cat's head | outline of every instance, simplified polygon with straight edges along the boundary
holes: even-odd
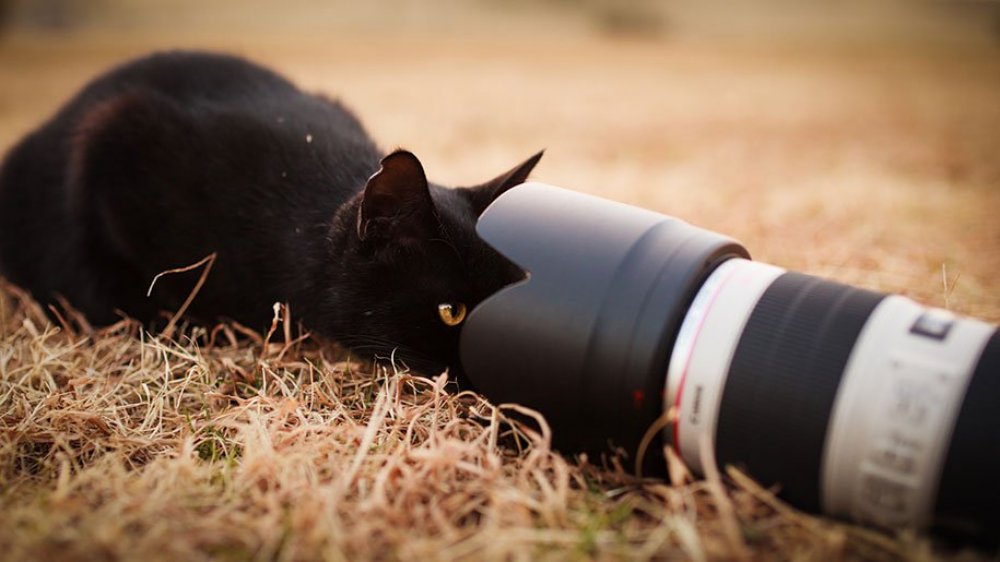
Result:
[[[349,286],[350,302],[339,299],[340,313],[347,313],[348,325],[336,329],[343,344],[363,352],[389,358],[425,374],[434,375],[449,367],[453,375],[461,376],[458,355],[459,334],[465,315],[492,293],[523,278],[525,273],[481,240],[474,231],[478,217],[494,199],[512,187],[523,183],[542,156],[541,152],[491,180],[474,187],[445,188],[429,183],[419,160],[411,153],[400,149],[383,158],[380,169],[370,178],[356,203],[356,214],[342,274],[350,276],[341,287]]]

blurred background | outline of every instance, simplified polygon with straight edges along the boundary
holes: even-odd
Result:
[[[563,33],[600,32],[619,35],[760,38],[854,41],[861,40],[917,40],[923,42],[995,40],[1000,32],[1000,12],[996,2],[985,0],[843,0],[835,3],[818,0],[388,0],[365,2],[347,0],[3,0],[0,4],[7,30],[27,29],[65,31],[82,29],[133,32],[234,32],[238,33],[429,32],[479,34],[486,31],[508,34],[547,32]]]
[[[339,98],[353,108],[383,148],[408,147],[422,159],[432,180],[456,186],[489,178],[543,147],[548,149],[535,175],[538,179],[668,213],[741,239],[758,259],[878,289],[903,292],[922,301],[999,321],[1000,317],[1000,79],[1000,2],[963,0],[699,0],[395,0],[366,2],[335,0],[0,0],[0,152],[37,126],[91,77],[118,62],[154,49],[203,48],[237,53],[275,68],[305,88]]]

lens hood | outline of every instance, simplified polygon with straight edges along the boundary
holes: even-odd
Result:
[[[661,413],[668,358],[683,316],[702,282],[718,264],[732,257],[750,258],[745,248],[731,239],[665,215],[539,183],[525,183],[501,195],[481,216],[476,229],[480,237],[526,272],[525,280],[504,288],[478,305],[469,315],[461,333],[460,358],[471,385],[496,403],[516,402],[544,413],[552,428],[554,446],[561,451],[599,454],[617,446],[633,455],[644,433]]]

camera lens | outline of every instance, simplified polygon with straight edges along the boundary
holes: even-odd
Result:
[[[672,217],[541,184],[523,184],[501,195],[481,216],[476,229],[486,241],[528,273],[526,280],[505,288],[480,303],[467,317],[461,333],[460,356],[466,375],[475,388],[496,402],[516,402],[542,412],[552,428],[554,445],[561,450],[599,455],[617,446],[633,454],[648,426],[662,414],[664,375],[674,339],[690,300],[715,265],[733,257],[747,257],[747,251],[727,237],[694,227]]]
[[[733,240],[667,216],[541,184],[528,183],[504,193],[482,214],[476,230],[483,239],[527,272],[526,279],[487,298],[466,317],[459,350],[468,380],[495,402],[517,402],[542,412],[552,427],[553,444],[562,451],[600,454],[614,447],[634,455],[643,436],[664,412],[673,411],[675,421],[646,456],[647,468],[664,464],[654,453],[671,444],[695,472],[704,472],[704,462],[738,466],[798,507],[884,527],[935,528],[943,532],[995,541],[1000,534],[1000,478],[1000,337],[994,326],[920,305],[904,297],[881,294],[751,261],[745,249]]]
[[[994,476],[1000,473],[998,440],[987,430],[1000,420],[987,404],[1000,404],[996,380],[999,352],[997,330],[984,323],[923,306],[903,297],[880,294],[745,260],[730,260],[715,270],[696,296],[681,327],[668,370],[665,407],[674,407],[678,418],[671,430],[671,441],[694,470],[701,471],[703,459],[741,466],[765,485],[777,485],[783,497],[802,508],[885,527],[942,527],[985,532],[997,522],[988,503],[1000,495]],[[707,458],[702,447],[713,447],[712,456]]]

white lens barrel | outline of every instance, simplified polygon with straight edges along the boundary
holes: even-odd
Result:
[[[704,472],[700,447],[703,442],[714,448],[716,424],[723,386],[735,348],[749,316],[764,290],[786,270],[777,267],[741,259],[731,259],[719,266],[706,281],[692,303],[679,331],[668,369],[665,410],[674,408],[678,416],[672,428],[672,441],[692,469],[699,473]]]
[[[1000,342],[995,326],[928,308],[903,297],[883,295],[741,259],[732,259],[719,266],[703,284],[682,324],[668,367],[664,407],[676,410],[676,421],[665,437],[694,471],[704,472],[702,447],[710,446],[719,465],[739,464],[765,485],[777,485],[786,499],[801,507],[878,526],[924,529],[931,525],[982,534],[996,526],[996,509],[976,494],[998,494],[1000,431],[990,420],[999,420],[997,370]]]
[[[970,379],[993,328],[983,322],[960,318],[940,309],[928,309],[904,297],[887,297],[874,311],[858,339],[836,397],[827,436],[823,480],[823,512],[885,527],[926,528],[931,522],[938,485],[955,424]]]

